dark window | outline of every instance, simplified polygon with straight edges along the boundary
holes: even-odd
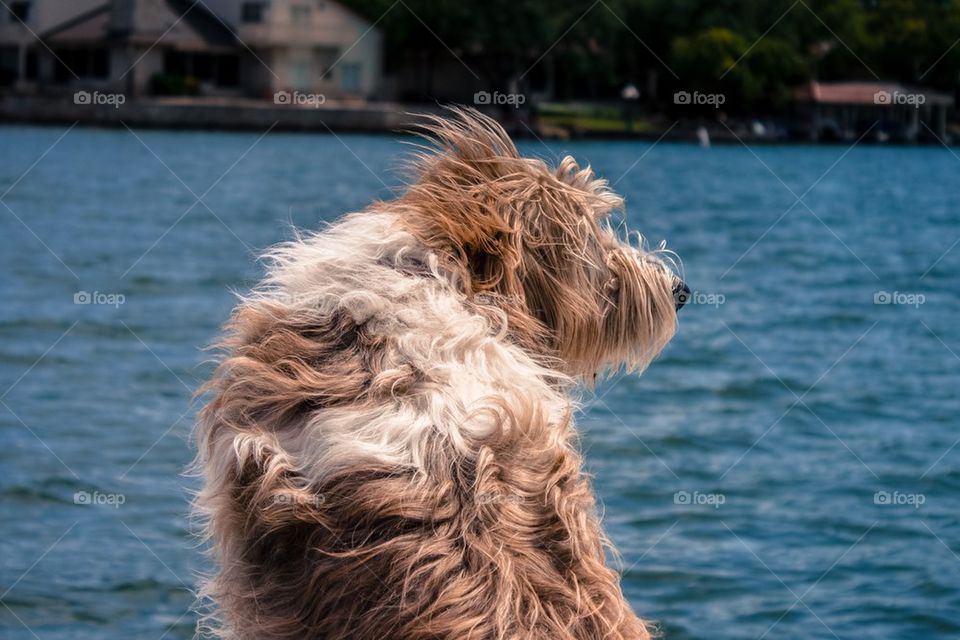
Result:
[[[30,8],[30,2],[26,1],[18,1],[16,2],[10,2],[8,6],[9,7],[10,19],[11,22],[27,22],[29,18]]]
[[[344,63],[340,66],[341,74],[340,84],[344,92],[356,94],[360,92],[362,88],[362,65],[359,63]]]
[[[332,80],[334,77],[334,64],[340,57],[338,48],[332,47],[316,47],[313,52],[318,71],[324,79]]]
[[[214,77],[214,56],[207,54],[194,54],[192,57],[192,75],[199,80],[206,81],[211,81]]]
[[[38,78],[38,63],[37,52],[31,49],[27,52],[25,62],[25,76],[27,79],[34,80]]]
[[[239,85],[239,57],[235,55],[222,55],[218,56],[216,74],[216,84],[223,87],[234,87]]]
[[[203,82],[209,82],[221,87],[233,87],[239,85],[239,57],[231,54],[220,55],[166,51],[164,57],[164,73],[169,76],[184,77],[190,77]]]
[[[187,74],[186,56],[180,52],[167,50],[164,55],[164,73],[173,76],[183,76]]]
[[[76,63],[71,60],[70,52],[63,50],[59,50],[55,52],[55,63],[54,76],[56,81],[61,83],[69,81],[75,74],[80,75],[76,69]]]
[[[241,9],[241,20],[245,23],[259,23],[263,21],[264,5],[262,2],[243,2]]]
[[[0,48],[0,86],[10,86],[18,79],[19,48],[15,46],[4,46]]]
[[[109,75],[109,52],[105,49],[96,49],[91,52],[89,73],[92,77],[99,78],[107,78]]]
[[[97,48],[95,49],[59,49],[55,51],[55,71],[54,75],[57,82],[68,82],[76,77],[96,79],[105,79],[109,77],[109,53],[107,49]]]

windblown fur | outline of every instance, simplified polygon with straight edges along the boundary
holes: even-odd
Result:
[[[215,607],[207,622],[215,634],[231,639],[536,640],[648,638],[648,626],[631,611],[604,556],[606,542],[577,448],[570,395],[576,382],[622,366],[642,370],[673,335],[676,317],[673,290],[677,280],[656,253],[621,242],[602,218],[622,201],[568,156],[552,171],[542,161],[522,158],[498,124],[474,111],[456,110],[449,119],[432,118],[427,128],[433,144],[413,162],[413,184],[402,197],[347,216],[324,231],[278,246],[268,253],[269,270],[262,285],[240,302],[219,345],[225,354],[208,388],[212,398],[201,413],[197,436],[204,487],[198,499],[219,569],[204,586]]]

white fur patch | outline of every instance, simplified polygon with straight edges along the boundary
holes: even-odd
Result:
[[[368,333],[391,338],[391,359],[408,364],[422,373],[424,380],[381,406],[334,407],[317,411],[300,427],[278,433],[278,442],[293,466],[308,480],[319,481],[331,473],[373,460],[393,466],[422,471],[430,449],[439,436],[464,455],[471,455],[470,442],[489,434],[496,424],[490,410],[497,406],[537,406],[558,429],[558,443],[568,435],[559,427],[570,408],[570,400],[545,381],[564,377],[537,364],[521,349],[509,343],[486,318],[470,310],[463,294],[439,271],[437,257],[427,251],[390,214],[367,213],[351,215],[324,231],[278,246],[268,254],[269,269],[263,286],[251,295],[250,301],[269,301],[323,317],[345,312]]]

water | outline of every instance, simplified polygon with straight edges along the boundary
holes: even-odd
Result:
[[[956,188],[960,159],[944,148],[714,147],[628,142],[524,143],[525,152],[549,157],[567,150],[612,179],[628,200],[631,225],[655,241],[665,237],[683,258],[687,280],[698,295],[683,312],[678,337],[644,376],[610,381],[586,396],[580,425],[608,530],[621,551],[625,590],[639,613],[660,620],[668,638],[928,638],[960,636],[960,449],[957,445],[960,259]],[[194,624],[191,589],[205,562],[191,533],[187,503],[196,481],[180,474],[190,460],[190,395],[210,370],[202,351],[232,307],[231,289],[247,288],[259,273],[251,254],[290,235],[290,224],[310,228],[391,193],[400,143],[385,137],[116,131],[52,128],[0,128],[0,190],[7,192],[0,207],[0,518],[0,622],[3,638],[190,638]],[[80,291],[99,294],[91,305],[73,303]],[[893,304],[873,304],[880,291],[898,294]]]

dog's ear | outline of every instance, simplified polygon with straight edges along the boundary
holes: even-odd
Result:
[[[430,142],[419,149],[410,165],[412,185],[404,196],[392,205],[400,214],[405,225],[438,256],[442,268],[489,319],[510,332],[513,339],[530,352],[550,353],[555,340],[545,324],[531,308],[540,302],[530,300],[523,284],[529,256],[530,224],[539,218],[542,182],[552,178],[543,161],[522,158],[507,134],[497,122],[472,109],[453,108],[449,118],[427,117],[420,134]]]
[[[599,283],[585,281],[586,274],[602,267],[602,258],[595,249],[596,218],[623,204],[589,168],[580,168],[572,158],[566,156],[553,171],[540,159],[523,159],[500,124],[472,109],[451,109],[452,118],[428,117],[421,133],[429,142],[410,163],[412,186],[396,205],[411,231],[437,254],[447,271],[453,274],[467,297],[480,303],[481,311],[493,320],[505,319],[513,338],[530,351],[556,356],[568,363],[586,359],[583,352],[596,351],[596,341],[603,312],[594,296]],[[584,269],[584,264],[594,265],[595,269]]]
[[[472,109],[451,108],[452,118],[427,117],[420,133],[432,144],[421,148],[410,164],[413,184],[399,203],[405,211],[404,221],[444,259],[462,271],[464,290],[469,295],[486,292],[523,297],[517,272],[521,262],[521,220],[525,204],[521,180],[531,181],[529,168],[506,133],[496,121]]]

